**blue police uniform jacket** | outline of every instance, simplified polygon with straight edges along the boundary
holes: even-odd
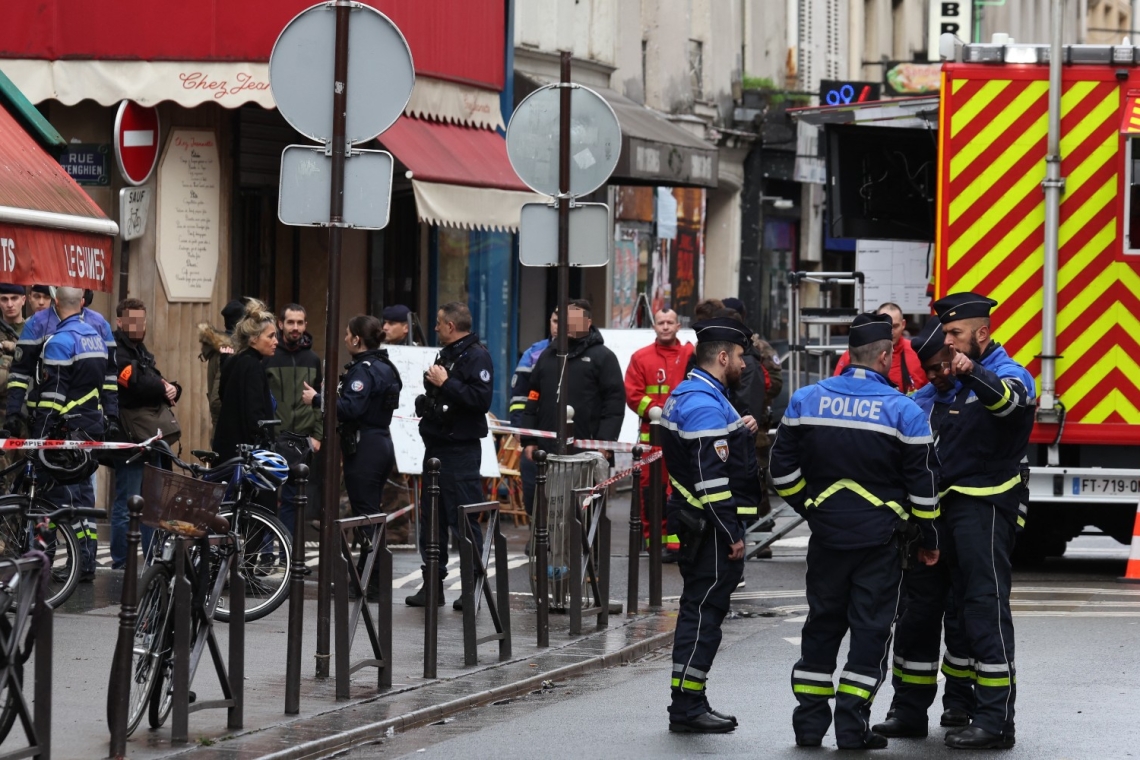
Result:
[[[51,306],[36,313],[28,319],[19,338],[13,363],[9,376],[6,411],[9,416],[21,414],[23,406],[35,381],[35,373],[45,341],[57,330],[61,322],[55,307]],[[112,417],[118,417],[117,377],[115,373],[117,344],[109,324],[101,314],[84,307],[78,318],[96,330],[103,340],[108,357],[107,374],[100,387],[100,398],[104,413]],[[29,410],[34,414],[34,409],[29,402]]]
[[[31,431],[34,436],[43,437],[51,433],[62,417],[68,416],[67,426],[70,430],[83,432],[92,438],[101,437],[104,431],[104,417],[99,395],[107,373],[108,356],[104,339],[93,326],[84,322],[78,314],[65,318],[44,342],[40,356],[35,386],[29,398],[29,407],[35,409]]]
[[[938,430],[948,414],[949,409],[961,387],[961,383],[954,379],[954,386],[946,391],[939,391],[931,382],[909,396],[927,415],[934,438],[936,452],[939,445]]]
[[[961,385],[939,430],[939,456],[942,462],[940,488],[943,493],[954,491],[987,499],[1011,515],[1015,515],[1022,496],[1022,478],[1029,437],[1033,426],[1036,391],[1034,379],[1025,368],[1012,359],[997,342],[990,344],[979,361],[974,361],[973,373],[956,376]]]
[[[512,376],[511,383],[511,397],[509,407],[509,414],[510,424],[517,427],[521,426],[522,418],[525,411],[527,399],[530,387],[530,378],[536,363],[543,352],[552,342],[548,339],[543,339],[531,345],[521,356]]]
[[[724,385],[700,368],[691,371],[686,379],[676,387],[663,408],[661,424],[664,430],[662,446],[673,494],[667,504],[667,512],[683,509],[701,510],[714,528],[734,543],[743,539],[748,515],[755,515],[762,495],[755,452],[755,439],[727,398]]]
[[[386,349],[373,349],[358,354],[347,366],[338,386],[337,411],[338,419],[353,422],[362,430],[389,428],[393,413],[398,405],[402,382],[397,369],[390,363]]]
[[[480,343],[478,334],[470,334],[442,348],[435,362],[448,369],[448,378],[437,390],[424,379],[425,392],[437,392],[440,404],[449,407],[445,416],[420,420],[419,431],[426,445],[445,446],[458,443],[469,444],[488,436],[488,429],[486,415],[492,404],[494,367],[491,355]]]
[[[924,548],[938,549],[938,533],[933,521],[939,516],[937,490],[939,464],[926,414],[911,400],[896,390],[884,376],[869,368],[850,364],[841,374],[797,391],[790,401],[771,450],[770,475],[778,494],[809,521],[813,538],[829,549],[858,549],[881,545],[889,541],[903,520],[915,519],[921,529]]]

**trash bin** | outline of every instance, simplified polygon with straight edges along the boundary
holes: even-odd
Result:
[[[577,508],[573,494],[574,489],[589,488],[605,479],[610,471],[605,457],[595,451],[567,455],[547,455],[547,483],[548,523],[550,546],[547,571],[550,609],[560,611],[569,610],[570,583],[569,579],[570,551],[581,551],[581,536],[570,532],[566,527],[572,510]],[[532,593],[535,592],[536,575],[534,523],[532,519],[530,543],[530,576]],[[585,522],[588,514],[579,515],[579,520]],[[587,594],[587,583],[582,589]]]

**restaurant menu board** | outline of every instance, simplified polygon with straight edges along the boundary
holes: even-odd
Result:
[[[874,311],[881,303],[890,302],[897,303],[905,314],[930,314],[930,300],[928,295],[930,244],[924,242],[869,240],[857,240],[856,269],[865,275],[864,303],[866,311]]]
[[[170,133],[158,171],[157,190],[158,267],[169,302],[206,302],[211,301],[219,258],[220,195],[221,177],[217,139],[213,131],[174,129]]]

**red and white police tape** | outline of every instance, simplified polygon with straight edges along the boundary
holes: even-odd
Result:
[[[161,438],[161,432],[157,435],[140,443],[120,442],[107,442],[75,440],[0,438],[0,450],[31,450],[48,449],[57,450],[61,449],[70,450],[126,450],[146,447]]]
[[[581,439],[569,438],[568,443],[578,448],[585,449],[630,453],[636,446],[640,445],[646,449],[650,448],[644,444],[588,439]],[[492,421],[488,423],[489,429],[498,432],[535,438],[556,439],[557,433],[550,431],[516,427]],[[418,417],[394,415],[394,419],[403,419],[413,421],[419,421]],[[643,462],[649,461],[647,457]]]

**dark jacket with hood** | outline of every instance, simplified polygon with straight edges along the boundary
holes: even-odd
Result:
[[[323,439],[323,414],[315,405],[307,405],[301,400],[305,382],[319,393],[321,389],[322,371],[322,361],[312,349],[312,336],[306,331],[297,343],[291,345],[283,339],[279,341],[274,355],[264,361],[270,390],[277,402],[277,419],[282,420],[277,432],[288,432],[311,437],[319,441]]]
[[[625,411],[625,390],[623,373],[615,354],[605,346],[601,333],[592,325],[588,334],[580,339],[570,339],[563,386],[567,394],[568,405],[574,408],[573,433],[576,438],[616,441],[620,433]],[[529,391],[522,421],[522,427],[551,431],[557,430],[557,398],[561,364],[553,341],[541,354],[531,374]],[[543,439],[522,437],[522,444],[549,447],[552,442]]]
[[[277,419],[262,356],[254,348],[247,348],[226,361],[222,366],[220,382],[221,412],[214,434],[212,448],[224,460],[236,456],[236,447],[240,444],[260,444],[257,421]]]
[[[234,355],[234,350],[230,337],[227,333],[218,330],[206,322],[198,325],[201,348],[199,359],[207,364],[207,394],[212,424],[216,428],[221,410],[220,381],[222,358]]]
[[[120,409],[134,409],[154,406],[161,403],[170,403],[166,397],[165,383],[161,373],[155,365],[155,357],[147,348],[143,342],[134,342],[122,330],[117,330],[113,333],[116,341],[116,371]],[[177,388],[176,403],[181,394],[181,387],[176,383],[170,383]]]

